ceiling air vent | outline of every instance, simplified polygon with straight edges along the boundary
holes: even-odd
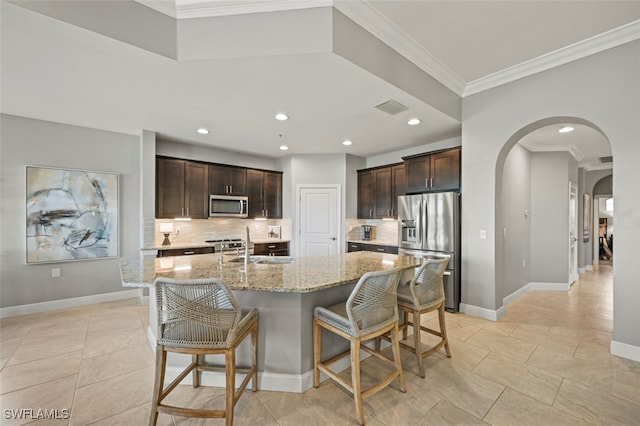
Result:
[[[375,108],[386,113],[393,115],[399,113],[408,109],[408,107],[404,105],[397,101],[391,99],[375,106]]]
[[[603,163],[611,163],[613,161],[613,157],[611,156],[603,156],[605,157],[600,157],[600,162]]]

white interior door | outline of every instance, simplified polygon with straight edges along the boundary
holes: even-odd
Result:
[[[331,185],[323,186],[311,185],[307,186],[302,185],[298,187],[299,197],[298,221],[299,225],[299,236],[298,255],[305,257],[327,256],[337,254],[341,239],[339,234],[340,226],[340,185]]]
[[[577,243],[578,239],[577,212],[578,207],[577,198],[577,186],[571,182],[569,184],[569,275],[569,284],[575,282],[578,278],[577,260],[578,256],[578,248]]]

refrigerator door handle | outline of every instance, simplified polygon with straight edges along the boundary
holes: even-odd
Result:
[[[443,275],[448,276],[452,275],[452,272],[448,271],[445,271]]]
[[[421,247],[422,245],[422,201],[418,202],[418,208],[419,214],[416,220],[417,242]]]

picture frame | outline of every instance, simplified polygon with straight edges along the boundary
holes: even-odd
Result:
[[[590,195],[585,193],[583,196],[583,243],[587,243],[590,241],[592,217],[592,212],[591,199]]]
[[[27,165],[25,173],[26,181],[26,206],[25,210],[26,228],[26,264],[114,258],[119,256],[119,229],[118,225],[119,207],[119,173],[114,173],[52,167]]]
[[[267,233],[267,237],[270,239],[280,239],[281,237],[281,226],[277,225],[269,225],[268,228]]]

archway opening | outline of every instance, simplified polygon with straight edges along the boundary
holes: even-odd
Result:
[[[611,146],[606,136],[595,124],[577,117],[550,117],[527,125],[514,134],[501,149],[496,166],[495,235],[496,306],[503,306],[518,295],[533,289],[568,290],[579,274],[593,266],[591,253],[594,239],[598,240],[598,229],[592,224],[593,183],[603,171],[601,157],[611,157]],[[573,127],[573,132],[559,133],[562,127]],[[613,163],[607,163],[609,174]]]

